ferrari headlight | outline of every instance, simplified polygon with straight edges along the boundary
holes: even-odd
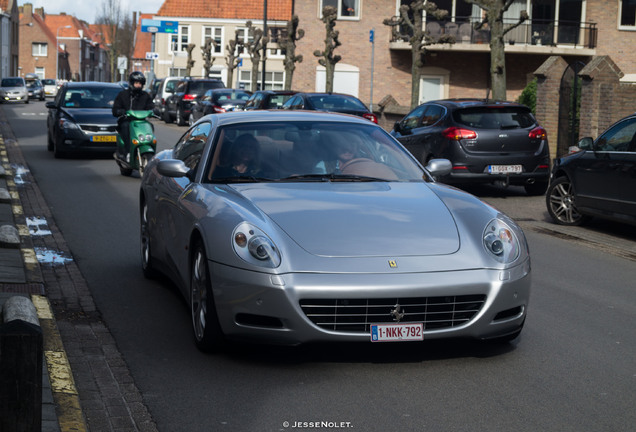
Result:
[[[271,239],[260,229],[246,222],[242,222],[235,229],[233,233],[232,244],[235,251],[239,257],[249,263],[260,266],[275,268],[279,266],[281,262],[280,254],[277,248]]]
[[[483,235],[483,242],[486,249],[496,260],[502,263],[508,263],[512,262],[518,258],[520,250],[519,241],[511,228],[504,222],[498,219],[494,219],[487,225]]]

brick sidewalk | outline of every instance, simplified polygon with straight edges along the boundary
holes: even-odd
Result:
[[[0,291],[10,291],[11,286],[20,286],[19,291],[30,287],[45,294],[51,306],[72,374],[79,398],[79,406],[62,390],[53,389],[53,396],[61,430],[124,431],[157,431],[156,426],[147,409],[113,337],[103,321],[85,281],[77,265],[73,260],[52,264],[41,264],[34,260],[30,263],[25,259],[26,284],[0,284]],[[43,250],[54,251],[66,257],[72,256],[38,187],[30,173],[19,146],[5,116],[4,110],[0,106],[0,131],[11,167],[22,170],[21,183],[14,185],[24,214],[15,216],[17,225],[26,227],[25,218],[30,217],[42,218],[47,221],[50,234],[34,236],[26,235],[21,230],[21,238],[27,249],[34,251]]]

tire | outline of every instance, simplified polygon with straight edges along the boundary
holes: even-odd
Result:
[[[193,114],[191,113],[188,118],[188,126],[192,126],[195,122]]]
[[[576,207],[574,189],[568,177],[560,177],[553,180],[549,186],[546,195],[546,204],[548,212],[555,222],[560,225],[575,226],[580,225],[586,221],[588,217],[579,213]]]
[[[153,153],[146,153],[139,155],[139,153],[137,153],[138,170],[139,170],[140,177],[143,177],[146,167],[154,155]]]
[[[176,121],[178,126],[185,126],[186,124],[186,122],[181,111],[181,107],[177,107],[176,114]]]
[[[59,146],[56,138],[53,141],[53,149],[54,157],[58,159],[61,158],[63,158],[66,154],[66,152],[62,151]]]
[[[194,245],[191,266],[190,305],[193,328],[195,339],[195,344],[200,351],[208,353],[218,352],[225,346],[225,339],[219,323],[212,291],[212,287],[209,275],[208,262],[204,247],[200,240]]]
[[[25,101],[25,104],[29,104],[29,98],[28,97]]]
[[[132,175],[133,169],[131,168],[127,168],[123,167],[120,165],[118,165],[120,170],[120,174],[123,176],[124,176],[128,177]]]
[[[524,185],[524,188],[528,196],[540,196],[545,194],[548,187],[548,183],[546,182],[536,182],[533,184],[528,184]]]
[[[47,132],[47,150],[49,151],[53,151],[54,147],[54,143],[49,132]]]
[[[163,114],[163,119],[165,123],[172,123],[173,120],[172,119],[169,113],[166,108]]]
[[[158,276],[158,272],[155,267],[152,256],[151,251],[149,230],[148,226],[147,205],[144,200],[142,204],[140,219],[140,240],[141,248],[140,246],[142,269],[144,276],[148,279],[153,279]]]

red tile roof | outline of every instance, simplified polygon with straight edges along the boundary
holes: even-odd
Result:
[[[165,0],[163,4],[155,16],[172,17],[182,17],[240,19],[246,19],[263,20],[263,8],[264,4],[263,0],[190,0],[186,1],[180,0]],[[286,21],[291,19],[292,7],[292,0],[268,0],[267,5],[267,20],[275,20]]]

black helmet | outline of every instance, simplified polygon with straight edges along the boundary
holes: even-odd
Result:
[[[138,71],[133,71],[130,75],[128,80],[131,88],[134,87],[134,83],[136,82],[140,82],[142,84],[142,88],[145,84],[146,82],[146,79],[142,72]]]

